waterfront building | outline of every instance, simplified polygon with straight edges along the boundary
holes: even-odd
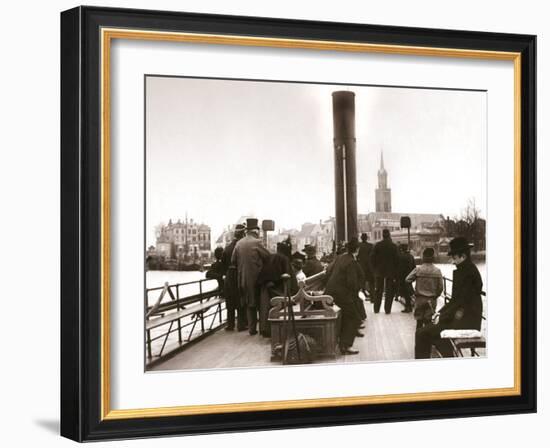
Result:
[[[167,259],[177,258],[187,260],[195,260],[203,258],[207,258],[211,256],[211,230],[209,226],[203,223],[196,222],[192,219],[188,220],[187,218],[183,221],[179,220],[175,223],[170,219],[168,224],[161,227],[157,232],[156,249],[157,254]]]

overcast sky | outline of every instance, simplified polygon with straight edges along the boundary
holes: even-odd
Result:
[[[223,229],[243,215],[253,215],[261,219],[274,219],[278,228],[300,227],[303,222],[316,222],[334,215],[334,197],[332,105],[331,92],[338,90],[355,91],[356,116],[358,213],[374,212],[378,169],[382,149],[392,195],[392,211],[408,213],[440,213],[454,217],[465,207],[469,198],[474,198],[484,217],[486,213],[485,193],[486,179],[486,97],[484,92],[452,91],[380,87],[306,84],[153,77],[146,77],[146,219],[147,245],[155,245],[154,228],[158,223],[188,217],[211,225],[213,241]]]

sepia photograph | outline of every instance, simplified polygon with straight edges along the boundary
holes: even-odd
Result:
[[[536,35],[508,33],[515,28],[459,30],[455,27],[421,28],[406,13],[392,25],[397,9],[375,26],[366,15],[317,18],[214,14],[80,6],[61,13],[61,294],[61,435],[79,441],[305,428],[317,434],[323,427],[441,419],[537,412],[537,274]]]
[[[486,260],[487,188],[487,94],[486,90],[431,88],[411,86],[330,84],[264,80],[199,78],[161,75],[145,75],[145,111],[144,359],[146,371],[274,367],[297,365],[412,361],[489,356],[486,328],[489,319]]]

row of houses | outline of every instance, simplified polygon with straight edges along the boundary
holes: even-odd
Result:
[[[420,254],[425,247],[433,247],[437,250],[439,240],[443,237],[445,230],[444,224],[445,220],[444,216],[440,214],[416,214],[412,213],[406,214],[387,212],[374,212],[358,215],[358,237],[363,233],[367,234],[369,241],[376,242],[382,239],[382,229],[389,229],[395,242],[406,243],[409,237],[407,230],[400,227],[401,216],[409,216],[411,221],[410,236],[411,250]],[[309,222],[302,224],[300,228],[280,229],[275,232],[269,232],[264,237],[268,249],[274,252],[278,243],[290,238],[292,245],[293,251],[302,251],[306,245],[315,245],[319,255],[332,253],[335,237],[335,219],[331,217],[313,224]],[[225,229],[215,242],[217,246],[224,247],[232,240],[235,223]],[[244,223],[247,217],[243,216],[236,223]]]
[[[192,219],[179,220],[175,223],[170,219],[168,224],[158,226],[156,234],[156,246],[149,247],[147,255],[161,257],[167,259],[182,259],[195,261],[199,259],[208,258],[211,256],[211,228],[206,224],[196,222]]]
[[[447,251],[447,237],[456,233],[452,230],[460,225],[439,214],[398,213],[392,212],[373,212],[358,215],[358,237],[365,232],[372,243],[382,240],[383,229],[389,229],[395,243],[410,243],[410,249],[413,254],[419,256],[425,247],[432,247],[438,252]],[[211,230],[208,225],[191,220],[171,222],[158,228],[156,246],[148,249],[148,256],[158,256],[167,259],[183,259],[187,261],[193,261],[212,258]],[[316,223],[309,222],[302,224],[300,228],[280,229],[274,232],[266,232],[262,236],[269,250],[275,253],[277,244],[290,237],[293,251],[302,251],[307,244],[317,246],[317,252],[320,256],[332,253],[335,242],[335,219],[331,217]],[[214,247],[224,247],[231,242],[236,224],[246,222],[247,216],[242,216],[233,224],[228,226],[215,241]],[[480,235],[476,244],[477,250],[484,250],[484,236],[485,228],[478,226]],[[409,216],[411,223],[410,230],[400,228],[402,216]]]

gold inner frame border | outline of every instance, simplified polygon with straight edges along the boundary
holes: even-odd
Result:
[[[101,28],[101,149],[101,333],[100,343],[101,363],[100,381],[101,389],[101,420],[162,417],[237,412],[296,409],[359,405],[510,396],[521,395],[521,197],[521,53],[463,49],[313,40],[269,38],[177,32],[165,32],[133,29]],[[310,399],[181,406],[126,409],[111,409],[110,368],[110,156],[110,51],[112,39],[121,39],[264,47],[306,49],[332,51],[359,52],[422,56],[499,60],[513,61],[514,67],[514,281],[514,387],[504,388],[396,394]]]

